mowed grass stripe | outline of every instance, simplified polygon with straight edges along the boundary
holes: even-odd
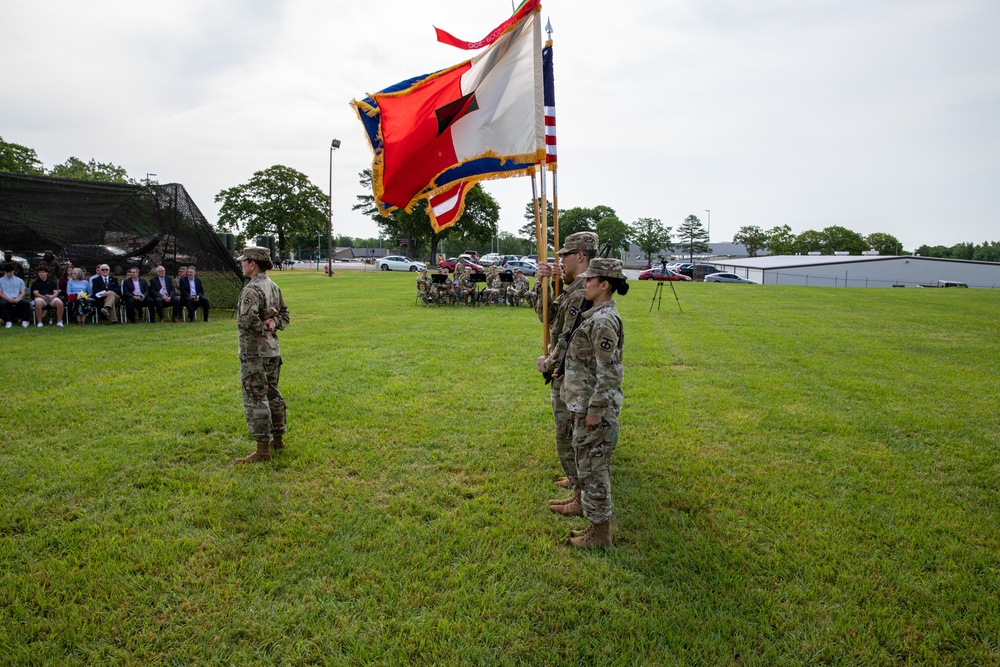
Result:
[[[655,283],[637,283],[618,303],[626,324],[626,397],[614,474],[616,548],[602,553],[573,554],[560,544],[574,522],[548,513],[544,499],[558,495],[548,394],[533,365],[540,351],[540,325],[530,309],[416,307],[413,274],[274,272],[292,312],[292,327],[282,335],[282,389],[289,406],[289,448],[269,464],[243,469],[231,461],[249,450],[239,391],[234,320],[219,310],[205,323],[1,331],[12,360],[1,368],[0,487],[0,651],[9,664],[654,664],[987,664],[1000,661],[998,591],[997,292],[982,290],[869,290],[699,284],[677,285],[682,314],[667,286],[660,307],[649,311]]]

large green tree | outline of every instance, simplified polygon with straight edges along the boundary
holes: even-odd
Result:
[[[250,238],[259,235],[276,235],[282,256],[286,256],[286,246],[288,238],[294,235],[312,236],[318,233],[325,235],[328,229],[329,197],[323,190],[311,183],[306,175],[286,166],[276,165],[264,170],[255,172],[248,182],[220,191],[215,197],[215,203],[222,203],[219,214],[218,228],[222,231],[240,231]]]
[[[0,135],[0,171],[19,174],[44,175],[44,167],[34,149],[19,144],[7,142]]]
[[[734,234],[733,243],[742,244],[746,247],[747,253],[750,257],[755,257],[759,251],[768,246],[768,234],[758,226],[752,225],[742,227]]]
[[[640,218],[631,224],[631,239],[647,257],[647,263],[651,263],[652,256],[663,250],[668,250],[672,247],[671,238],[671,227],[664,227],[660,219],[648,218]]]
[[[841,226],[830,226],[822,229],[823,249],[827,255],[836,252],[848,252],[854,255],[859,255],[863,252],[869,249],[869,245],[863,236],[859,233]]]
[[[770,255],[792,255],[795,251],[796,236],[792,233],[790,225],[779,225],[766,232],[766,245]]]
[[[115,183],[135,183],[124,168],[110,163],[99,163],[92,159],[86,162],[72,156],[62,164],[54,166],[47,174],[54,177],[82,180]]]
[[[824,252],[824,246],[825,238],[821,232],[814,230],[807,230],[795,236],[795,251],[802,254],[807,254],[810,252]]]
[[[897,255],[902,253],[902,245],[898,239],[894,236],[886,233],[876,232],[868,235],[865,239],[870,249],[877,251],[881,255]]]
[[[689,256],[689,261],[693,261],[693,257],[695,253],[705,253],[710,250],[708,233],[698,217],[692,214],[686,217],[682,224],[679,226],[675,234],[678,240],[676,246]]]
[[[614,256],[620,252],[628,250],[632,234],[632,230],[614,214],[601,219],[596,224],[596,231],[599,237],[602,249],[607,248],[610,256]]]

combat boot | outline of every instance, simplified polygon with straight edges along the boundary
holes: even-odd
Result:
[[[284,449],[283,438],[283,434],[272,434],[271,449],[274,450],[279,450]]]
[[[558,514],[565,516],[583,516],[583,511],[579,493],[577,491],[568,503],[560,505],[550,505],[550,510]]]
[[[569,537],[572,538],[577,537],[581,537],[588,534],[592,531],[593,524],[588,523],[587,528],[585,529],[571,529],[569,532]]]
[[[555,485],[561,488],[570,489],[572,488],[572,484],[566,476],[565,476],[554,482]]]
[[[257,462],[270,461],[271,459],[269,442],[264,440],[258,440],[255,452],[245,457],[237,459],[237,462],[244,463],[252,463]]]
[[[591,525],[584,534],[576,537],[569,538],[569,545],[582,549],[587,549],[612,546],[612,538],[610,524],[610,519],[600,523]]]
[[[570,497],[562,499],[553,499],[548,501],[549,506],[563,505],[568,504],[574,502],[579,502],[580,496],[580,491],[575,491]]]

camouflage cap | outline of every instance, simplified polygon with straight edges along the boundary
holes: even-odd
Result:
[[[598,251],[599,247],[599,242],[598,235],[593,232],[576,232],[566,237],[563,247],[556,253],[559,255],[591,250]]]
[[[270,261],[270,251],[268,247],[251,246],[247,246],[236,260],[240,262],[247,260],[262,261]]]
[[[595,258],[590,261],[588,269],[577,277],[586,279],[591,277],[625,279],[622,269],[622,261],[612,258]]]

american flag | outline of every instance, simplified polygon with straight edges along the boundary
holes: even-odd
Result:
[[[552,42],[548,40],[542,52],[542,59],[544,94],[544,113],[546,152],[546,164],[554,171],[557,165],[556,122],[554,91],[553,58]]]

